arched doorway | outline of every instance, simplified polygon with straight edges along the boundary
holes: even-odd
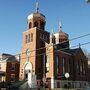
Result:
[[[30,81],[30,76],[32,76],[32,66],[31,62],[28,61],[25,65],[24,67],[25,79],[28,80],[29,79]]]
[[[26,62],[24,68],[25,78],[28,82],[29,87],[31,88],[32,86],[32,76],[33,78],[32,70],[32,66],[31,62],[27,61],[29,62]]]

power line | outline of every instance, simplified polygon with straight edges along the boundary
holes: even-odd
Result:
[[[55,52],[60,51],[61,51],[72,48],[79,47],[79,45],[74,45],[74,46],[61,49],[55,50]],[[85,45],[90,44],[90,42],[88,42],[80,44],[80,46],[84,46]],[[47,53],[40,53],[42,54],[37,54],[36,56],[41,56],[46,54]],[[35,55],[32,56],[28,56],[30,57],[28,58],[35,57]],[[47,54],[52,53],[54,52],[48,52]],[[26,59],[27,57],[23,58],[20,59]]]
[[[47,47],[37,48],[39,49],[29,51],[30,53],[36,51],[43,49],[48,48],[52,46],[54,46],[65,43],[66,42],[71,41],[85,37],[90,35],[90,33],[83,35],[67,40],[62,42],[61,42],[57,44],[52,44]],[[20,53],[19,53],[15,55],[12,56],[20,56],[21,54],[25,54],[26,52],[27,51]],[[61,49],[61,50],[71,48],[77,47],[79,45],[77,45],[70,47]],[[85,44],[85,45],[90,43],[90,42],[86,42],[88,43],[84,43],[80,45],[83,46]],[[37,55],[39,54],[35,55],[37,56],[42,55],[42,54]],[[34,56],[29,56],[32,57]],[[42,53],[44,54],[46,53]],[[10,57],[12,57],[11,55]]]
[[[71,41],[82,38],[90,35],[90,33],[83,35],[67,40],[59,43],[58,44],[63,44],[63,43]],[[35,50],[31,50],[30,52],[36,51],[47,48],[52,46],[56,46],[57,44],[52,44],[47,47],[46,46],[41,48],[39,48]],[[26,52],[26,51],[22,53],[23,54],[27,53]],[[43,42],[45,42],[44,39]]]

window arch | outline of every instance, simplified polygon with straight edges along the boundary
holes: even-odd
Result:
[[[64,75],[65,73],[65,57],[62,57],[62,67],[63,71],[62,69]]]
[[[31,33],[31,42],[33,42],[33,33]]]
[[[29,30],[32,26],[32,23],[30,21],[29,26]]]
[[[36,22],[38,21],[34,22],[34,27],[38,27],[38,22]]]
[[[44,30],[44,27],[45,23],[41,21],[40,24],[40,28]]]
[[[28,44],[30,41],[30,34],[28,34]]]
[[[25,43],[28,43],[28,37],[29,36],[25,35]]]
[[[56,65],[57,75],[59,72],[59,55],[56,55],[55,57],[56,61]]]

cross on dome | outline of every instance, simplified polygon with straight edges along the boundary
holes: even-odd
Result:
[[[54,33],[54,29],[52,27],[51,31],[51,35],[55,34]]]
[[[59,32],[62,32],[62,24],[60,20],[59,23]]]
[[[40,3],[36,2],[36,12],[39,12],[39,4]]]

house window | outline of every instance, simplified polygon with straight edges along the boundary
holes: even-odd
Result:
[[[11,63],[11,71],[15,71],[15,63]]]
[[[44,34],[40,33],[40,39],[44,40]]]
[[[30,34],[28,34],[28,44],[30,41]]]
[[[40,22],[40,26],[43,31],[44,29],[45,23],[44,22]]]
[[[83,70],[81,69],[83,69],[82,64],[82,60],[80,60],[80,72],[82,73]]]
[[[78,59],[77,64],[77,70],[79,71],[77,71],[79,75],[80,73],[80,61]]]
[[[57,75],[59,73],[59,69],[58,71],[59,67],[59,56],[57,54],[56,59],[56,65]]]
[[[31,43],[33,40],[33,33],[31,33]]]
[[[32,23],[30,21],[29,26],[29,30],[32,26]]]
[[[34,22],[34,27],[38,27],[38,22]]]
[[[62,69],[64,75],[65,73],[65,58],[63,56],[62,60],[62,64],[63,68],[62,67],[63,71]]]
[[[47,58],[46,63],[47,73],[49,70],[49,56],[45,57]]]
[[[26,35],[25,38],[25,43],[29,43],[33,41],[33,33]]]
[[[68,72],[71,73],[71,69],[72,67],[71,64],[72,66],[71,59],[69,59],[68,66]]]
[[[21,73],[23,73],[23,69],[21,69]]]
[[[29,42],[26,40],[28,40],[28,36],[26,34],[25,39],[25,43]]]
[[[84,76],[86,72],[85,69],[85,63],[83,61],[83,67],[82,65],[83,69],[83,74]]]
[[[11,82],[15,82],[15,74],[11,74]]]
[[[45,35],[45,40],[47,40],[47,35]]]

